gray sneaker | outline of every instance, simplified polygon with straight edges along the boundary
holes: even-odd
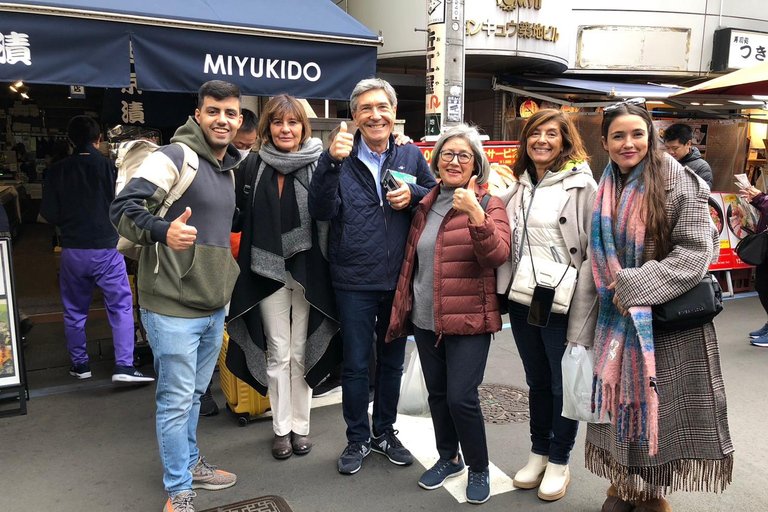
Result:
[[[194,467],[190,470],[192,474],[193,480],[192,485],[193,489],[220,490],[228,488],[236,484],[237,478],[235,474],[227,472],[217,469],[217,466],[207,463],[203,457],[199,457],[198,461]]]
[[[194,497],[196,497],[196,493],[192,491],[182,491],[171,497],[169,497],[162,512],[195,512],[193,501]]]

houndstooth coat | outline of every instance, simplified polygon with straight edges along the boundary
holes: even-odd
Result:
[[[721,492],[731,481],[734,451],[728,430],[726,400],[715,327],[711,322],[703,327],[677,332],[654,332],[654,338],[659,406],[659,450],[657,455],[649,458],[647,442],[637,443],[618,442],[615,425],[589,423],[586,442],[586,466],[595,474],[608,478],[615,486],[621,498],[628,501],[659,497],[676,490]],[[616,296],[624,307],[661,304],[686,292],[701,280],[719,247],[717,234],[708,212],[709,189],[700,178],[665,153],[665,167],[667,197],[666,212],[671,228],[672,252],[660,261],[650,259],[655,247],[648,237],[644,248],[645,262],[641,267],[620,270],[616,280]]]

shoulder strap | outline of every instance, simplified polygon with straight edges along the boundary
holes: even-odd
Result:
[[[257,152],[254,156],[250,156],[246,159],[242,174],[242,187],[236,187],[237,204],[239,209],[243,210],[249,199],[254,184],[254,180],[260,165],[260,157]]]
[[[181,143],[174,143],[182,148],[184,155],[181,167],[179,170],[179,177],[169,191],[156,215],[163,217],[172,204],[184,194],[196,176],[199,165],[199,156],[188,145]]]
[[[490,200],[491,196],[491,194],[487,194],[482,197],[480,204],[483,210],[485,211],[487,210],[487,206]]]

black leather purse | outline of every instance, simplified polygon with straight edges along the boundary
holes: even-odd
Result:
[[[685,330],[703,326],[710,322],[723,310],[722,297],[722,290],[717,280],[708,272],[697,285],[687,292],[663,304],[652,306],[653,328],[662,331],[674,331]]]
[[[747,264],[757,266],[764,263],[768,254],[768,232],[753,234],[748,235],[738,243],[735,250],[739,258]]]

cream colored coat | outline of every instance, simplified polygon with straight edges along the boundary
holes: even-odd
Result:
[[[591,273],[591,259],[589,255],[589,243],[592,215],[597,191],[597,187],[588,164],[582,163],[559,171],[568,175],[564,178],[550,185],[561,189],[558,213],[558,223],[560,234],[567,248],[570,258],[570,263],[579,271],[579,278],[569,312],[569,320],[567,340],[587,346],[592,346],[594,333],[598,314],[598,299]],[[515,272],[515,254],[521,249],[515,244],[523,239],[514,231],[523,228],[522,216],[518,222],[517,216],[521,216],[523,199],[530,197],[530,180],[523,180],[515,183],[499,196],[505,204],[512,230],[512,245],[508,261],[497,269],[497,293],[506,295]],[[582,279],[581,275],[589,275],[589,279]]]

